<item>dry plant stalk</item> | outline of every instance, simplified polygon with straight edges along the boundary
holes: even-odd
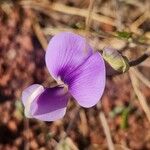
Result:
[[[115,150],[132,150],[123,145],[117,144],[115,144]]]
[[[150,122],[150,110],[145,97],[141,91],[139,89],[139,82],[134,72],[133,70],[132,72],[132,67],[129,71],[129,73],[132,85],[136,95],[137,95],[139,101],[146,115],[149,122]]]
[[[140,34],[140,30],[137,28],[149,17],[148,12],[145,12],[144,14],[139,17],[136,21],[131,24],[130,29],[132,32]]]
[[[116,0],[112,0],[112,2],[115,8],[116,24],[116,26],[118,31],[122,31],[123,29],[122,16],[123,18],[122,12],[120,10],[120,1]]]
[[[87,32],[85,30],[81,29],[75,29],[68,27],[45,27],[43,30],[44,34],[47,35],[54,35],[60,32],[68,31],[72,32],[77,33],[83,36],[87,36],[86,35]],[[113,37],[115,36],[110,34],[109,35],[102,32],[103,33],[99,34],[93,31],[89,31],[90,36],[99,37],[104,38],[108,38],[108,36]]]
[[[29,119],[28,118],[24,118],[24,129],[28,134],[29,130]],[[30,148],[30,144],[29,139],[24,139],[24,150],[29,150]]]
[[[79,150],[72,140],[72,139],[68,137],[64,139],[60,139],[62,140],[59,142],[59,145],[58,143],[55,149],[56,150]],[[67,148],[66,146],[67,144]]]
[[[77,33],[83,36],[87,35],[86,34],[86,31],[81,29],[73,29],[69,27],[68,28],[66,27],[62,28],[64,27],[46,27],[43,29],[43,33],[46,35],[54,35],[60,32],[68,32],[66,31]]]
[[[86,26],[85,30],[88,32],[90,27],[91,20],[91,16],[93,9],[95,1],[96,0],[90,0],[90,2],[88,10],[88,15],[87,15],[85,24]]]
[[[137,78],[143,82],[144,85],[145,83],[145,87],[146,85],[149,89],[150,87],[150,82],[140,71],[136,68],[132,68],[132,70],[137,77]]]
[[[50,12],[51,10],[63,13],[70,15],[74,15],[83,17],[87,17],[89,12],[88,10],[84,9],[82,9],[74,7],[67,6],[60,3],[54,3],[47,5],[49,4],[45,4],[41,2],[39,3],[35,1],[23,0],[19,3],[24,7],[29,7],[35,9],[44,13],[49,16],[51,15]],[[114,26],[115,26],[114,20],[112,18],[92,12],[91,15],[91,19],[102,23],[108,24]]]
[[[86,43],[88,43],[88,38],[91,24],[91,16],[93,9],[95,0],[90,0],[89,9],[88,7],[88,12],[85,22],[85,32],[86,34],[85,35]],[[87,48],[85,44],[85,48],[84,51],[87,52]]]
[[[108,149],[111,150],[115,150],[113,142],[111,136],[110,130],[105,116],[103,112],[100,112],[99,117],[101,121],[104,131],[104,133],[105,133],[108,145]]]
[[[33,24],[33,28],[36,35],[43,49],[46,51],[47,45],[48,44],[46,38],[45,38],[42,30],[38,22],[37,22]]]
[[[72,140],[71,138],[67,138],[66,140],[67,142],[70,146],[72,150],[79,150]]]
[[[143,23],[144,23],[145,20],[149,18],[150,10],[150,5],[149,0],[146,0],[145,3],[145,7],[144,14],[139,17],[136,21],[131,24],[130,28],[132,32],[139,33],[140,35],[140,30],[137,28]]]
[[[143,1],[131,0],[133,1],[129,0],[123,0],[121,1],[129,5],[138,7],[139,8],[141,12],[145,11],[145,5],[141,2]]]
[[[87,118],[84,110],[82,109],[79,113],[81,121],[80,122],[79,128],[81,132],[85,137],[89,134],[89,130]]]

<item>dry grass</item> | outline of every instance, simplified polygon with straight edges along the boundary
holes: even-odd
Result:
[[[70,28],[63,28],[55,27],[57,28],[49,27],[42,30],[37,22],[33,27],[39,41],[44,49],[46,48],[47,44],[47,42],[43,33],[48,34],[46,33],[51,34],[53,35],[61,31],[70,31],[77,32],[83,35],[88,38],[90,34],[97,37],[101,36],[106,39],[111,35],[114,39],[115,37],[113,32],[109,35],[98,35],[95,31],[95,35],[93,31],[92,33],[90,29],[91,27],[91,21],[94,20],[100,23],[104,23],[112,26],[116,26],[117,30],[120,31],[124,30],[128,30],[128,26],[127,28],[123,23],[123,18],[122,20],[123,15],[121,11],[120,4],[117,0],[113,1],[113,4],[116,9],[115,10],[115,17],[114,15],[115,20],[107,16],[98,14],[94,12],[93,11],[95,1],[94,0],[90,0],[90,2],[88,10],[87,9],[83,9],[67,6],[63,4],[59,3],[52,3],[51,5],[47,0],[44,4],[44,2],[32,1],[21,1],[20,4],[24,7],[29,7],[35,10],[40,11],[45,14],[49,16],[51,16],[50,12],[53,11],[59,12],[65,14],[78,16],[85,17],[85,29],[81,30],[81,29],[78,30]],[[131,69],[130,72],[130,77],[132,82],[133,88],[146,115],[149,121],[150,121],[150,112],[149,107],[146,101],[145,97],[139,89],[138,86],[138,82],[137,76],[146,86],[150,87],[150,85],[149,80],[144,77],[137,69]],[[115,149],[112,140],[108,123],[104,113],[102,111],[100,114],[100,118],[108,144],[108,146],[109,150],[113,150]],[[134,33],[137,34],[142,34],[141,30],[139,30],[139,26],[145,22],[148,18],[149,17],[148,8],[143,15],[142,13],[141,16],[130,25],[129,30]],[[133,0],[131,4],[129,0],[125,2],[138,7],[142,7],[139,3],[133,2]],[[75,118],[75,119],[71,121],[67,131],[67,133],[69,129],[70,131],[72,127],[72,125],[77,118]],[[87,121],[86,120],[82,113],[80,113],[83,122]],[[85,132],[84,134],[87,134],[87,128]],[[125,147],[121,149],[129,149]],[[67,137],[67,134],[65,134],[65,137]]]
[[[127,42],[125,44],[125,51],[129,51],[133,48],[137,49],[140,47],[143,51],[143,47],[147,48],[150,43],[150,39],[146,40],[142,43],[137,39],[148,34],[142,30],[140,26],[149,19],[149,4],[147,0],[146,6],[142,4],[138,1],[133,1],[127,0],[123,2],[127,5],[131,5],[135,7],[141,11],[140,16],[136,19],[130,20],[131,25],[127,25],[130,23],[122,23],[125,19],[123,15],[122,10],[120,6],[120,2],[117,0],[113,1],[113,5],[115,12],[113,17],[107,16],[103,13],[99,13],[95,12],[93,8],[95,7],[96,0],[90,0],[89,9],[83,8],[72,7],[58,2],[52,3],[46,0],[45,1],[31,0],[33,1],[25,0],[21,0],[19,3],[22,7],[27,8],[31,8],[33,12],[35,18],[32,25],[36,36],[40,43],[43,49],[45,50],[47,46],[47,38],[46,40],[47,35],[53,35],[61,31],[69,31],[76,32],[81,34],[87,38],[87,40],[91,39],[99,42],[112,39],[116,39],[116,31],[125,31],[134,33],[133,39],[120,39]],[[61,24],[55,27],[47,25],[46,27],[42,28],[36,15],[36,11],[47,15],[51,19],[52,17],[51,12],[68,15],[73,17],[78,16],[84,19],[85,23],[85,27],[82,29],[78,28],[78,29],[71,28],[67,23],[67,25]],[[146,98],[139,88],[139,80],[150,89],[150,81],[136,68],[134,68],[129,71],[131,81],[134,91],[138,98],[139,102],[150,123],[150,110]],[[101,110],[99,117],[101,121],[106,138],[108,147],[109,150],[114,150],[117,144],[114,144],[112,138],[111,131],[104,112]],[[79,109],[78,107],[74,119],[70,121],[66,132],[58,144],[58,147],[61,143],[66,138],[68,145],[71,145],[72,149],[76,150],[78,149],[71,139],[68,136],[68,132],[71,130],[74,123],[78,118],[77,116]],[[81,130],[86,127],[83,131],[83,136],[85,133],[85,137],[88,133],[87,123],[87,119],[84,110],[79,113],[81,120],[82,124],[81,125]],[[94,28],[94,22],[98,26],[105,25],[104,30],[97,32]],[[109,29],[110,27],[110,32],[105,32],[105,28]],[[58,15],[59,14],[55,14],[60,22]],[[148,64],[143,65],[144,68]],[[124,147],[121,149],[129,149]],[[135,14],[134,18],[138,17]],[[109,13],[112,11],[108,9]],[[91,38],[91,36],[94,37],[96,38]],[[96,48],[99,49],[99,47]]]

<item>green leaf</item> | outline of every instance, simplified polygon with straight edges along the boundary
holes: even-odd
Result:
[[[83,22],[78,22],[76,23],[71,25],[72,28],[77,29],[85,29],[85,23]]]
[[[71,150],[71,148],[67,142],[67,141],[66,137],[65,139],[61,140],[58,144],[56,149],[59,150]]]
[[[132,34],[132,33],[124,31],[117,31],[117,35],[118,37],[123,39],[127,39],[131,38]]]
[[[15,102],[15,106],[16,110],[20,111],[20,113],[23,113],[23,105],[21,101],[22,100],[16,100]]]
[[[113,118],[117,115],[122,113],[125,108],[124,106],[116,106],[109,114],[111,118]]]
[[[148,39],[144,36],[140,36],[142,37],[139,37],[138,41],[141,43],[143,43]]]
[[[131,109],[132,108],[128,107],[124,109],[121,116],[122,120],[120,126],[122,129],[126,129],[128,126],[128,117]]]
[[[23,105],[21,101],[22,100],[16,100],[15,103],[15,109],[14,114],[17,119],[21,121],[23,118],[24,114],[23,109]]]

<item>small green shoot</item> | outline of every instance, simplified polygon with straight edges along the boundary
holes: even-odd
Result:
[[[123,39],[127,39],[127,40],[132,37],[132,33],[124,31],[117,31],[117,37]]]
[[[131,110],[131,109],[132,108],[128,107],[124,109],[121,115],[121,121],[120,128],[125,129],[128,127],[128,117]]]

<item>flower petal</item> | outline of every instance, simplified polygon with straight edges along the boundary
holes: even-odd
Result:
[[[50,73],[56,80],[60,77],[63,82],[68,74],[69,74],[85,61],[93,52],[92,48],[89,46],[84,38],[76,34],[67,32],[64,32],[54,36],[49,43],[46,53],[46,64],[48,69]]]
[[[96,52],[83,64],[71,74],[70,75],[67,81],[67,83],[69,87],[69,91],[81,106],[86,107],[91,107],[95,105],[100,99],[103,93],[105,87],[105,83],[106,77],[104,60],[98,52]]]
[[[25,107],[25,115],[30,118],[31,117],[30,108],[31,104],[37,96],[41,94],[44,90],[43,86],[38,84],[34,84],[30,86],[25,89],[22,93],[22,101]]]
[[[30,105],[27,105],[27,103],[23,103],[25,104],[25,110],[28,110],[27,115],[27,117],[34,118],[45,121],[53,121],[61,118],[65,115],[67,103],[68,101],[68,94],[64,88],[62,87],[55,87],[53,88],[48,88],[43,90],[42,93],[41,93],[35,97],[33,97],[34,99],[29,95],[28,100],[33,102],[30,103]],[[34,92],[34,90],[31,92],[30,90],[30,93]],[[31,98],[32,100],[29,99]],[[27,108],[28,107],[30,108]]]

